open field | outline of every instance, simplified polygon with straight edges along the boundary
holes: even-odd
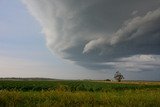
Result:
[[[121,82],[123,83],[96,81],[62,81],[58,80],[60,81],[0,81],[0,106],[3,107],[36,107],[66,107],[64,106],[71,107],[97,107],[101,106],[101,107],[105,106],[110,107],[160,107],[160,86],[159,82]]]
[[[33,91],[50,90],[62,90],[74,92],[75,91],[87,91],[92,92],[103,91],[101,92],[114,91],[132,90],[143,89],[160,89],[160,85],[159,82],[123,82],[117,83],[119,82],[114,82],[96,81],[83,81],[73,80],[75,81],[69,80],[58,80],[56,81],[0,81],[0,90],[5,90],[3,89],[10,90],[27,91]]]
[[[128,81],[126,80],[121,82],[111,81],[95,81],[98,82],[102,82],[109,83],[113,83],[116,84],[114,83],[121,84],[132,84],[145,85],[160,85],[160,81]]]

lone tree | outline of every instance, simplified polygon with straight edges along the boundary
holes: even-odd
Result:
[[[124,79],[123,75],[118,71],[117,71],[114,76],[115,79],[119,82],[121,82],[122,79]]]

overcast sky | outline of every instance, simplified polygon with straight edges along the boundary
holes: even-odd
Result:
[[[105,78],[113,79],[114,73],[118,70],[124,75],[125,79],[144,80],[160,80],[160,0],[93,0],[15,0],[0,0],[0,77],[44,77],[64,79],[107,79]]]

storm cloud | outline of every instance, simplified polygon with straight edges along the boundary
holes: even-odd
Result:
[[[119,67],[123,67],[129,71],[140,71],[156,69],[160,69],[159,65],[160,59],[160,8],[160,2],[157,0],[131,0],[133,1],[125,0],[118,1],[116,0],[23,0],[30,12],[40,23],[43,29],[43,33],[45,34],[47,47],[53,52],[57,54],[61,57],[68,60],[72,61],[77,64],[86,68],[99,70],[106,69],[114,69]]]

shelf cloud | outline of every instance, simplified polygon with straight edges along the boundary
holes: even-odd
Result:
[[[77,64],[81,66],[85,67],[89,69],[99,70],[108,69],[114,69],[120,67],[124,67],[128,71],[143,71],[147,70],[160,69],[159,65],[160,61],[160,2],[157,0],[136,0],[132,1],[124,0],[120,1],[114,0],[22,0],[29,10],[29,11],[40,23],[42,27],[42,30],[45,35],[47,47],[62,58],[72,61]]]

